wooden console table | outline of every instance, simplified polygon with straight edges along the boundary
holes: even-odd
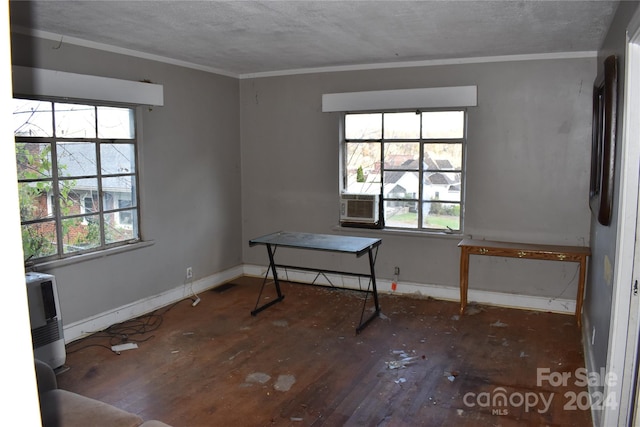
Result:
[[[469,277],[469,254],[481,255],[559,261],[580,263],[580,269],[575,313],[577,324],[581,326],[581,315],[584,293],[587,259],[591,252],[589,247],[575,246],[560,246],[502,242],[472,239],[464,239],[457,245],[461,248],[460,271],[460,314],[463,315],[467,304],[467,297]]]

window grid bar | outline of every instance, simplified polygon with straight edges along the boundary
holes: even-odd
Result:
[[[54,203],[54,211],[56,235],[57,256],[64,256],[64,249],[62,220],[60,188],[60,182],[58,168],[58,147],[56,129],[56,115],[55,102],[51,102],[53,133],[53,140],[51,146],[51,152],[53,184],[52,191]]]
[[[100,247],[103,248],[106,246],[105,226],[104,217],[104,195],[102,181],[102,170],[101,147],[102,141],[98,141],[95,145],[97,166],[97,186],[98,196],[99,220],[100,228],[99,226],[100,238]],[[96,122],[95,126],[96,130],[96,137],[98,134],[98,116],[97,105],[95,108],[95,116]]]
[[[420,113],[419,127],[419,131],[420,139],[418,140],[419,146],[419,176],[418,203],[417,211],[418,213],[417,226],[418,230],[423,229],[423,223],[424,215],[422,203],[424,192],[424,179],[425,175],[424,166],[424,144],[421,138],[423,134],[423,126],[422,113]]]

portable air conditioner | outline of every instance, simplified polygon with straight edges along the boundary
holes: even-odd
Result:
[[[26,281],[34,355],[38,359],[43,361],[55,369],[63,365],[66,360],[66,353],[63,332],[62,319],[58,299],[55,277],[51,275],[38,273],[26,273]]]
[[[347,224],[351,223],[356,224],[377,225],[379,221],[379,196],[374,194],[356,194],[342,193],[340,201],[340,220],[341,224]]]

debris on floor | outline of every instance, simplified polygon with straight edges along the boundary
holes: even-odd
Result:
[[[491,324],[490,325],[490,326],[495,327],[506,327],[509,325],[505,323],[504,323],[499,320],[497,320],[497,321]]]
[[[474,315],[478,314],[484,311],[485,311],[482,307],[474,305],[468,305],[465,310],[465,315],[471,316]]]
[[[385,362],[388,369],[401,369],[414,362],[419,356],[415,356],[415,349],[408,353],[404,350],[393,350],[392,352],[398,359],[386,362]],[[413,356],[408,355],[410,354],[414,354]]]
[[[445,370],[444,375],[450,382],[454,382],[457,377],[458,377],[459,373],[458,371],[446,371]]]
[[[136,343],[122,343],[124,344],[113,345],[112,344],[111,349],[114,353],[119,354],[123,351],[127,350],[136,349],[139,347]]]
[[[288,327],[289,325],[288,321],[283,319],[281,320],[276,320],[271,323],[275,326],[282,327]]]

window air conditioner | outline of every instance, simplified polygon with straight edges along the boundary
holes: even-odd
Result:
[[[379,224],[379,196],[374,194],[354,194],[342,193],[340,201],[340,220],[341,224],[356,224],[373,226]]]
[[[34,356],[46,363],[55,369],[63,365],[66,360],[66,353],[63,332],[62,321],[58,299],[55,277],[51,275],[38,273],[26,273],[26,280],[33,346],[34,350]]]

